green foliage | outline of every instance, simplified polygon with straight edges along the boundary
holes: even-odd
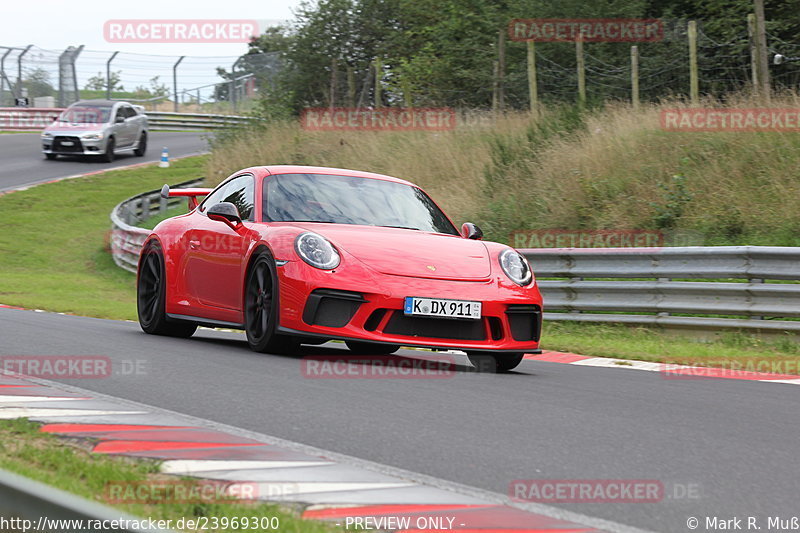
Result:
[[[674,229],[684,212],[686,205],[693,199],[693,194],[688,191],[687,186],[687,177],[683,174],[676,174],[671,177],[671,182],[667,184],[659,183],[658,186],[662,193],[662,201],[659,203],[653,202],[650,204],[654,211],[653,221],[658,229]]]

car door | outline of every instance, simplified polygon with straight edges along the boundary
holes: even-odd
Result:
[[[114,137],[116,147],[120,147],[127,146],[129,143],[125,120],[125,113],[123,105],[117,106],[111,121],[111,130]]]
[[[244,258],[249,245],[250,233],[246,228],[236,231],[223,222],[208,219],[207,212],[209,208],[219,202],[229,202],[236,205],[246,227],[254,220],[255,183],[253,175],[245,174],[233,178],[209,196],[197,210],[196,223],[187,233],[187,258],[185,262],[187,287],[202,305],[214,309],[241,312],[243,282],[242,275]]]
[[[135,117],[138,116],[132,106],[124,105],[122,107],[123,115],[125,119],[123,130],[125,139],[124,146],[130,146],[134,144],[138,137],[138,125]]]

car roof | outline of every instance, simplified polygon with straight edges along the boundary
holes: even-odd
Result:
[[[101,105],[112,106],[118,103],[123,103],[127,104],[127,102],[118,101],[101,99],[93,99],[89,100],[81,100],[76,102],[70,105],[91,105],[96,106]]]
[[[270,175],[289,174],[308,174],[349,176],[383,180],[418,187],[414,184],[405,180],[391,176],[356,170],[326,167],[287,165],[272,165],[264,167]]]

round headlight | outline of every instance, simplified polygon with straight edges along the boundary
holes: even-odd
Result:
[[[338,252],[328,240],[318,234],[310,232],[306,232],[299,235],[296,239],[295,244],[295,248],[298,254],[305,262],[314,267],[325,270],[330,270],[336,268],[340,262],[340,257]]]
[[[499,261],[502,269],[507,276],[515,283],[521,286],[525,286],[531,283],[533,275],[527,260],[520,254],[516,250],[508,249],[502,252],[499,257]]]

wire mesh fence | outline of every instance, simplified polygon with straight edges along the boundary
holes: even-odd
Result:
[[[168,56],[109,51],[87,50],[82,47],[70,47],[64,50],[51,50],[33,46],[23,48],[0,46],[0,106],[15,106],[17,98],[27,98],[29,106],[50,107],[63,107],[80,99],[95,98],[123,99],[141,104],[151,110],[199,112],[244,111],[257,98],[260,87],[276,76],[282,66],[278,54],[256,54],[241,56]]]

